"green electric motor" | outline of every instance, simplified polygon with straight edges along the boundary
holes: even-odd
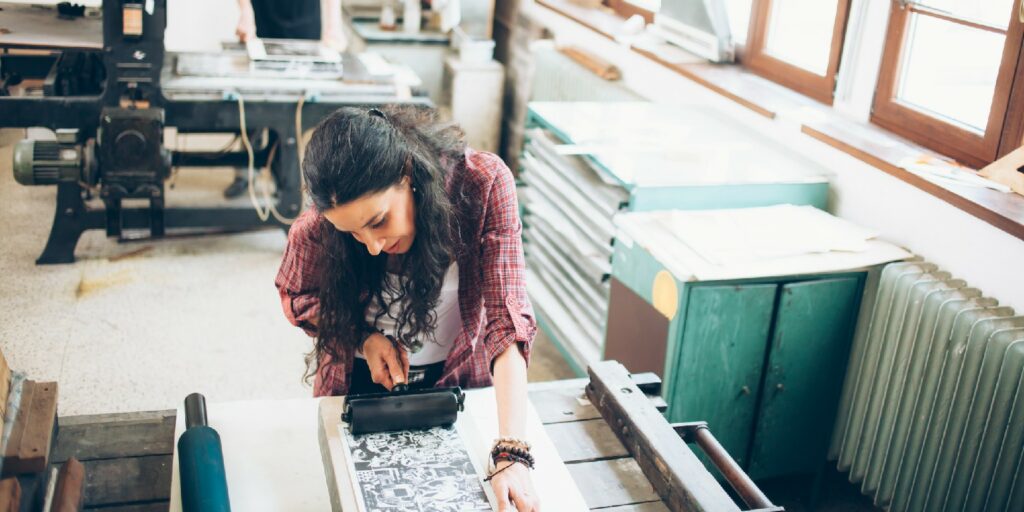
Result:
[[[78,129],[57,129],[57,139],[53,141],[28,139],[18,142],[15,146],[13,156],[13,169],[15,180],[24,186],[47,185],[54,185],[64,182],[74,183],[81,182],[91,185],[96,184],[96,161],[94,155],[94,145],[92,139],[85,144],[78,143]]]

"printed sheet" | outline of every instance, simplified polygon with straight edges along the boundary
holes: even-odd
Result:
[[[351,456],[361,509],[367,512],[390,512],[395,511],[440,512],[485,511],[491,508],[464,444],[455,428],[439,427],[423,431],[405,431],[365,434],[354,436],[346,429],[342,428]]]

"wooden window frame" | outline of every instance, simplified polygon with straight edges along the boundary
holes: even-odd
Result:
[[[1024,87],[1024,74],[1021,47],[1024,36],[1024,26],[1018,14],[1021,0],[1015,3],[1007,29],[1004,33],[1006,37],[988,122],[983,135],[955,124],[940,119],[908,104],[899,101],[896,97],[897,82],[902,72],[902,59],[912,13],[933,17],[983,30],[998,31],[991,27],[953,17],[924,7],[893,0],[877,86],[870,121],[879,126],[970,166],[980,168],[1021,145],[1021,139],[1024,134],[1024,92],[1019,90],[1014,94],[1014,84],[1018,84],[1017,90]]]
[[[632,3],[627,0],[604,0],[603,4],[612,9],[620,18],[627,19],[634,15],[640,15],[646,24],[653,23],[655,13],[651,11]]]
[[[838,0],[829,59],[824,77],[795,65],[772,56],[765,51],[767,43],[768,29],[772,0],[754,0],[752,7],[743,64],[753,72],[774,82],[778,83],[828,105],[832,105],[844,39],[850,8],[850,0]]]

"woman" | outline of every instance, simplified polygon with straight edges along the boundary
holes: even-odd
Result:
[[[495,467],[490,481],[503,511],[513,503],[520,512],[539,510],[529,471],[533,461],[524,435],[526,407],[526,368],[536,327],[526,292],[517,202],[512,174],[497,156],[467,149],[460,128],[438,122],[432,109],[405,107],[385,110],[342,108],[325,119],[315,131],[305,151],[303,174],[315,207],[302,214],[290,230],[288,246],[276,282],[287,319],[316,338],[314,349],[307,358],[308,376],[315,375],[314,394],[320,396],[385,391],[400,383],[412,388],[436,386],[495,387],[500,437],[490,453]]]

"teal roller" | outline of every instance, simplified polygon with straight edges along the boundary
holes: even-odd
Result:
[[[204,396],[198,393],[194,393],[185,398],[186,431],[178,439],[178,454],[181,488],[182,508],[184,512],[229,512],[230,508],[223,455],[219,434],[214,429],[208,426]]]

